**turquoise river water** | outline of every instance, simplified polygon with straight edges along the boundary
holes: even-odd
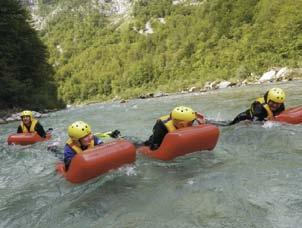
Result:
[[[67,139],[66,129],[69,124],[76,120],[88,121],[95,133],[119,128],[123,135],[143,140],[148,138],[156,118],[169,113],[174,106],[187,105],[205,114],[207,118],[215,120],[231,120],[234,116],[248,107],[252,101],[274,85],[269,84],[219,90],[203,94],[176,95],[153,99],[133,100],[122,104],[118,102],[87,105],[51,113],[49,117],[39,120],[45,128],[54,127],[52,140],[26,147],[6,145],[7,135],[16,131],[18,122],[1,125],[0,144],[0,227],[110,227],[171,228],[177,227],[232,228],[237,227],[296,228],[302,225],[302,125],[283,125],[274,123],[256,124],[247,124],[241,123],[234,126],[220,127],[220,137],[216,148],[210,152],[198,152],[167,162],[156,161],[138,154],[135,164],[123,167],[81,184],[71,184],[55,172],[55,164],[61,158],[61,153],[56,154],[46,149],[49,144],[57,143],[61,152]],[[287,92],[287,107],[302,105],[302,81],[276,84]]]

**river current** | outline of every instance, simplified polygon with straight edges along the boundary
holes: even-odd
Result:
[[[67,126],[77,120],[83,120],[90,124],[94,132],[98,132],[119,129],[123,135],[141,140],[147,139],[157,118],[170,112],[173,107],[180,105],[190,106],[212,120],[231,120],[240,112],[246,110],[254,99],[264,94],[266,90],[274,86],[278,86],[284,89],[287,95],[286,107],[302,105],[302,81],[260,85],[212,91],[204,94],[188,94],[141,100],[131,100],[125,103],[119,102],[95,104],[72,108],[52,113],[47,118],[39,119],[44,128],[54,127],[53,136],[50,141],[23,147],[19,146],[7,146],[6,139],[9,134],[15,132],[19,123],[17,122],[1,125],[0,150],[1,171],[0,176],[0,227],[117,227],[158,227],[188,227],[223,228],[230,227],[293,228],[302,227],[302,125],[288,125],[268,122],[264,124],[248,124],[242,123],[232,126],[220,127],[220,137],[216,148],[210,152],[198,152],[167,162],[157,161],[138,154],[135,164],[128,165],[81,184],[71,184],[55,172],[55,164],[61,158],[64,145],[67,138]],[[47,146],[53,143],[58,143],[58,153],[47,151]]]

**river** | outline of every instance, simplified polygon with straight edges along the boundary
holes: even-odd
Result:
[[[180,227],[231,228],[235,227],[296,228],[302,225],[302,125],[283,125],[274,123],[256,124],[246,124],[242,123],[232,126],[220,127],[220,136],[217,146],[213,151],[188,155],[169,162],[156,161],[138,154],[135,164],[126,166],[81,184],[71,184],[55,172],[55,164],[62,156],[46,150],[49,144],[57,142],[61,153],[67,138],[67,126],[78,119],[90,123],[94,132],[98,132],[119,129],[123,135],[140,139],[147,139],[157,118],[168,113],[174,106],[185,105],[205,114],[207,118],[217,120],[230,120],[248,107],[253,100],[261,95],[275,84],[267,84],[236,88],[231,88],[209,92],[205,94],[193,94],[177,95],[145,100],[131,100],[125,104],[116,102],[89,105],[55,112],[48,117],[40,120],[44,128],[54,127],[53,136],[51,141],[24,147],[7,145],[6,140],[8,135],[16,131],[18,122],[1,125],[0,146],[1,171],[0,178],[0,227],[117,227],[153,227]],[[287,92],[286,107],[302,105],[302,80],[276,84]]]

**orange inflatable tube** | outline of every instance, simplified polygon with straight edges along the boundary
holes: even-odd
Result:
[[[298,107],[296,107],[290,108],[280,113],[279,115],[275,116],[275,118],[274,120],[279,122],[283,122],[291,124],[301,124],[302,122],[302,106]]]
[[[9,136],[7,140],[7,141],[9,145],[13,144],[22,145],[27,145],[34,144],[34,143],[48,140],[51,138],[51,134],[48,133],[45,138],[40,137],[37,133],[18,133],[10,135]]]
[[[136,158],[136,150],[133,144],[125,140],[118,140],[115,141],[99,145],[91,149],[89,149],[80,154],[76,154],[72,160],[68,170],[66,172],[64,164],[61,162],[56,165],[56,170],[60,173],[69,181],[73,183],[80,183],[88,180],[98,176],[107,172],[112,169],[115,169],[125,164],[129,164],[134,162]]]
[[[160,147],[156,150],[150,150],[150,148],[146,146],[142,146],[137,150],[148,157],[155,158],[161,160],[171,160],[179,156],[183,156],[183,155],[198,151],[205,150],[213,150],[217,143],[219,136],[219,129],[215,125],[207,124],[203,124],[201,125],[195,126],[179,129],[166,135]]]

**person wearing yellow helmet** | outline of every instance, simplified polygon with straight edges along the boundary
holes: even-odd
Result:
[[[82,121],[77,121],[73,123],[68,127],[67,132],[69,137],[64,148],[64,156],[65,170],[67,171],[71,162],[72,159],[76,154],[81,153],[85,150],[92,148],[97,145],[99,145],[103,143],[102,139],[92,133],[90,125]],[[99,136],[100,134],[102,138],[107,138],[109,137],[114,138],[118,138],[120,134],[119,130],[115,130],[115,131],[103,133],[99,133]]]
[[[284,92],[281,88],[272,88],[265,93],[264,96],[257,99],[252,103],[250,108],[247,110],[237,115],[234,120],[230,123],[230,125],[235,124],[239,122],[245,120],[258,121],[271,120],[275,118],[273,117],[279,114],[286,109],[284,104],[286,96]]]
[[[44,138],[46,137],[46,133],[43,127],[33,116],[33,115],[32,111],[27,110],[23,110],[25,111],[22,111],[20,116],[21,118],[21,122],[19,126],[18,125],[17,133],[37,133],[40,137]]]
[[[69,139],[68,139],[64,148],[64,156],[65,170],[68,170],[68,168],[70,164],[73,157],[77,154],[82,152],[87,149],[92,148],[96,145],[102,144],[104,142],[103,141],[94,135],[92,134],[91,127],[86,123],[82,121],[76,121],[69,126],[67,131],[68,133]]]
[[[194,121],[198,118],[203,119],[202,115],[198,113],[198,114],[189,107],[181,106],[174,108],[169,115],[166,115],[159,118],[156,122],[153,128],[153,133],[149,138],[148,140],[143,143],[148,146],[149,146],[151,150],[156,150],[161,144],[166,134],[174,131],[181,128],[192,126]],[[196,122],[200,123],[203,121],[198,121]]]

